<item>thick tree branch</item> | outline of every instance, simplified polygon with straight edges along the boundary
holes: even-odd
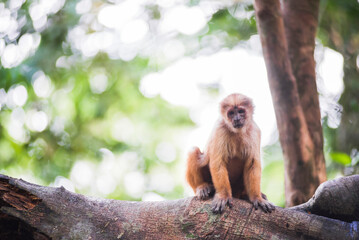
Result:
[[[303,204],[290,208],[290,209],[308,212],[315,214],[345,221],[350,222],[359,220],[359,178],[358,174],[353,176],[332,180],[320,185],[311,199],[307,202]]]
[[[180,239],[274,239],[355,239],[359,238],[358,227],[358,222],[345,222],[300,211],[278,208],[272,214],[266,214],[259,210],[255,211],[250,203],[242,200],[235,199],[233,209],[228,209],[221,215],[213,214],[210,209],[211,200],[201,201],[194,198],[189,198],[171,201],[155,202],[133,202],[104,199],[97,199],[73,193],[62,188],[43,187],[20,180],[0,175],[0,239],[21,239],[20,235],[40,239]],[[358,186],[359,182],[358,176],[350,180]],[[354,191],[358,194],[359,190],[355,187]]]

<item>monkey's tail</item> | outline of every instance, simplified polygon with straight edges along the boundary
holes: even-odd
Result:
[[[198,147],[194,147],[189,151],[187,161],[186,179],[189,184],[192,188],[195,193],[196,193],[197,189],[197,187],[203,184],[204,182],[201,169],[205,164],[204,155],[200,150]]]
[[[206,166],[209,162],[209,160],[206,154],[202,153],[199,148],[195,146],[189,151],[188,156],[188,161],[187,159],[188,164],[195,165],[196,165],[196,168],[201,167],[202,167]]]

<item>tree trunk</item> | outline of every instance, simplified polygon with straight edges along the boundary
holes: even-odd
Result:
[[[356,54],[348,55],[350,54],[345,54],[344,63],[344,76],[343,78],[345,87],[342,95],[339,102],[343,107],[340,126],[338,128],[335,132],[336,135],[334,148],[339,151],[344,152],[350,155],[354,149],[359,150],[359,113],[359,70],[356,63]]]
[[[321,1],[322,14],[320,23],[319,34],[323,44],[341,53],[344,60],[344,74],[343,78],[344,84],[344,91],[341,96],[339,102],[343,107],[342,117],[339,127],[334,130],[334,137],[332,143],[333,151],[338,151],[343,152],[354,157],[359,147],[359,128],[357,127],[359,123],[359,70],[358,65],[359,45],[359,30],[358,26],[359,18],[359,6],[357,0],[336,1],[336,0]]]
[[[314,55],[316,31],[318,26],[319,0],[302,0],[300,1],[292,0],[283,1],[283,13],[286,39],[288,44],[289,56],[293,73],[295,77],[298,88],[299,97],[311,138],[314,144],[314,164],[317,177],[314,179],[320,183],[326,181],[326,174],[325,161],[323,151],[323,134],[321,122],[321,117],[317,87]]]
[[[313,53],[313,47],[316,23],[308,26],[309,30],[303,27],[304,23],[297,23],[289,31],[289,35],[285,31],[281,8],[279,0],[256,0],[254,5],[256,13],[258,31],[260,35],[268,76],[277,122],[280,140],[283,151],[285,162],[285,180],[286,206],[293,206],[307,201],[313,194],[318,185],[326,178],[323,151],[318,98],[316,90]],[[305,39],[299,39],[297,42],[288,44],[287,40],[291,41],[297,32],[302,30],[311,34]],[[286,4],[287,14],[291,13],[293,6],[299,4],[290,1]],[[299,9],[294,11],[293,19],[298,12],[310,5],[302,3]],[[315,88],[304,94],[304,87],[307,81],[310,88]],[[295,73],[299,78],[300,84],[297,85]],[[296,67],[293,75],[292,67]],[[313,36],[313,40],[308,39]],[[289,58],[290,53],[293,57]],[[302,110],[305,106],[305,112]],[[310,104],[314,104],[313,108]]]
[[[235,198],[232,209],[227,208],[222,215],[212,213],[210,206],[211,199],[206,201],[201,201],[194,198],[189,198],[171,201],[155,202],[133,202],[104,199],[97,199],[73,193],[62,188],[43,187],[5,176],[0,174],[0,239],[327,239],[358,239],[358,216],[359,176],[349,177],[325,183],[316,193],[316,199],[320,199],[295,210],[277,208],[274,212],[267,214],[259,210],[254,210],[252,204]],[[307,213],[305,211],[314,212],[320,208],[321,212],[328,210],[326,216],[339,218],[335,219]],[[336,198],[332,201],[330,194],[339,193]],[[340,221],[340,217],[346,220],[356,220],[353,222]]]

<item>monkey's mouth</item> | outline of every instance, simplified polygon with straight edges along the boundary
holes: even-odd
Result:
[[[235,121],[233,124],[234,129],[235,128],[239,128],[243,127],[244,123],[239,121]]]

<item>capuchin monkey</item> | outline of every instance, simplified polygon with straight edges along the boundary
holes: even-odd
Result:
[[[212,202],[212,211],[215,213],[221,213],[224,209],[226,205],[232,207],[232,197],[247,199],[251,202],[256,210],[260,206],[264,212],[271,212],[276,208],[271,203],[267,201],[266,196],[260,191],[261,173],[260,150],[260,130],[253,120],[253,115],[254,107],[251,99],[241,94],[231,94],[221,101],[220,106],[221,117],[215,127],[205,149],[203,154],[198,147],[194,147],[188,154],[187,164],[186,179],[199,199],[204,199],[208,198],[214,194],[214,198]]]

